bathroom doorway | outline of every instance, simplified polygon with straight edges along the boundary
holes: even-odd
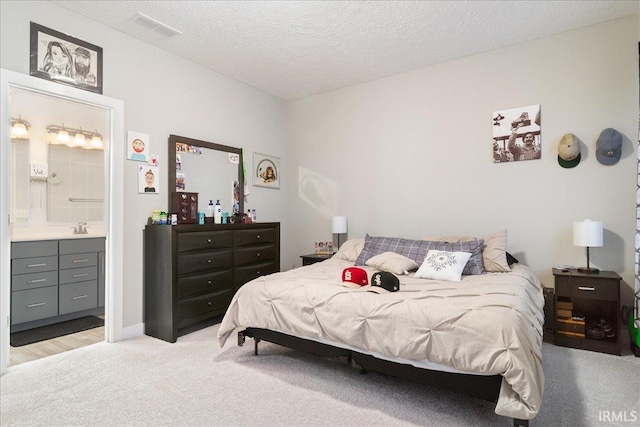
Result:
[[[105,238],[104,340],[111,342],[122,339],[122,250],[123,246],[122,217],[122,173],[124,153],[124,106],[122,101],[2,69],[2,102],[0,110],[4,130],[0,147],[0,217],[10,219],[11,227],[7,221],[0,221],[0,276],[1,281],[0,300],[0,372],[5,373],[10,363],[11,283],[11,240],[37,239],[40,234],[44,240],[54,240],[63,236],[73,238],[71,227],[78,222],[89,226],[88,232]],[[85,143],[89,143],[92,136],[98,134],[103,137],[103,170],[101,179],[86,179],[65,160],[91,157],[95,163],[97,150],[87,157],[88,149],[83,153],[77,145],[62,153],[66,149],[43,150],[66,127],[85,137]],[[11,140],[9,130],[17,119],[28,123],[30,130],[28,156],[28,180],[35,183],[25,191],[14,182],[20,177],[12,173],[15,167],[11,162]],[[70,184],[74,182],[73,191],[87,191],[78,198],[83,200],[74,206],[67,191],[59,191],[63,173]],[[31,101],[20,106],[18,99],[27,95],[58,105],[46,114]],[[99,111],[103,115],[101,132],[82,111]],[[53,177],[48,165],[55,165],[62,172]],[[57,200],[50,197],[57,182]],[[49,151],[57,153],[57,159],[49,158]],[[98,187],[101,196],[89,197],[95,195]],[[74,120],[74,125],[67,125],[68,120]],[[87,168],[96,171],[95,165]],[[91,181],[93,186],[81,181]]]

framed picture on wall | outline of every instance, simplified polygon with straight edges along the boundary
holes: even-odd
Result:
[[[280,158],[258,153],[254,153],[253,158],[253,185],[255,186],[272,188],[276,189],[280,189]]]
[[[102,78],[103,58],[103,52],[102,48],[60,32],[31,22],[30,27],[30,75],[63,84],[80,88],[89,91],[102,94],[103,88]]]

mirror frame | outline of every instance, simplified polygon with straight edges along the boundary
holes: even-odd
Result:
[[[167,205],[169,210],[171,207],[171,195],[175,192],[176,184],[176,143],[184,143],[202,148],[225,152],[239,154],[238,173],[238,178],[240,195],[239,200],[239,212],[241,215],[244,211],[244,189],[243,156],[242,149],[195,139],[171,134],[169,137],[168,158],[168,196]]]

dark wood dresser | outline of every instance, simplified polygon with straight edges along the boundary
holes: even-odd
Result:
[[[245,283],[259,276],[280,271],[280,223],[251,223],[245,224],[166,225],[147,225],[144,234],[144,307],[145,334],[170,342],[175,342],[181,329],[212,318],[224,314],[235,292]]]

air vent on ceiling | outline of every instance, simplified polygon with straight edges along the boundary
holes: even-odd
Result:
[[[141,13],[139,13],[133,18],[133,22],[147,29],[155,32],[165,37],[170,38],[177,35],[182,35],[183,33],[167,25],[160,22]]]

